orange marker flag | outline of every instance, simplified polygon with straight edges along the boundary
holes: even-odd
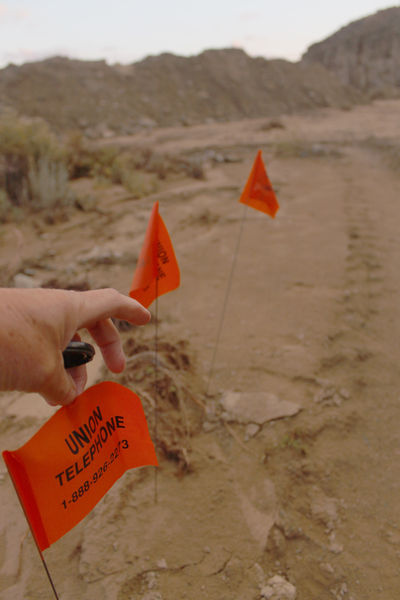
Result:
[[[70,530],[89,513],[115,482],[127,469],[147,465],[157,465],[155,450],[149,435],[146,420],[140,400],[136,394],[117,383],[103,382],[88,389],[71,404],[58,410],[26,444],[14,451],[4,451],[3,456],[40,552],[44,550]]]
[[[260,211],[265,213],[274,218],[279,208],[277,200],[270,181],[268,177],[262,157],[262,153],[260,149],[258,152],[248,179],[239,201]]]
[[[129,295],[138,301],[147,308],[157,297],[175,289],[180,285],[180,274],[178,265],[170,238],[166,227],[158,211],[158,201],[153,206],[144,241],[133,278]]]

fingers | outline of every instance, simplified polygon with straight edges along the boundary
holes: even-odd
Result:
[[[122,372],[125,366],[125,358],[119,333],[117,329],[110,319],[104,319],[106,320],[99,321],[93,326],[87,329],[101,350],[105,363],[111,371],[117,373]]]
[[[93,290],[79,293],[81,302],[79,314],[80,323],[78,328],[83,327],[90,329],[97,322],[113,317],[118,319],[125,320],[136,325],[145,325],[150,319],[150,312],[135,300],[127,296],[123,295],[112,289],[103,289],[101,290]]]
[[[86,328],[100,349],[107,367],[113,372],[118,373],[124,370],[125,364],[125,358],[119,333],[112,321],[111,317],[127,321],[135,325],[145,325],[150,319],[150,312],[138,302],[111,289],[102,289],[83,292],[68,292],[75,295],[68,298],[72,301],[70,315],[75,315],[69,325],[76,330]],[[65,371],[61,357],[46,379],[40,393],[50,405],[66,405],[71,403],[85,388],[87,377],[86,366],[79,366]],[[74,334],[73,339],[80,339],[78,334]]]

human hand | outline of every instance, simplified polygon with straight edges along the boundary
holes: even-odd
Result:
[[[80,339],[78,330],[86,328],[100,349],[106,364],[110,370],[116,373],[121,372],[125,366],[125,359],[119,334],[111,319],[112,317],[128,321],[135,325],[143,325],[150,320],[150,312],[136,301],[111,289],[104,289],[81,292],[49,289],[20,289],[2,288],[0,292],[0,389],[40,393],[50,405],[66,405],[72,402],[84,389],[86,382],[86,369],[84,365],[65,370],[63,360],[62,352],[72,339]]]

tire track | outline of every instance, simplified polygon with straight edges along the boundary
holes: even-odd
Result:
[[[400,526],[398,505],[400,473],[400,461],[394,458],[400,451],[400,436],[397,425],[400,419],[399,394],[400,380],[397,362],[400,312],[398,306],[400,255],[396,237],[392,232],[399,217],[398,192],[399,184],[366,149],[350,148],[350,161],[341,166],[341,174],[346,184],[343,199],[343,211],[347,240],[347,253],[343,274],[343,285],[337,299],[337,327],[329,336],[320,365],[320,375],[334,383],[335,387],[343,386],[350,391],[350,399],[335,412],[338,422],[352,415],[353,425],[332,454],[332,478],[325,483],[336,498],[341,498],[345,507],[338,536],[345,548],[336,561],[345,575],[350,594],[367,600],[378,597],[385,600],[391,600],[397,596],[400,579],[397,562],[400,555]],[[323,453],[329,443],[322,436],[313,451]],[[376,201],[376,192],[380,189],[381,206]]]

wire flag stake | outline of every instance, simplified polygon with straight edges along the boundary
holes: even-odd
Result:
[[[57,592],[54,583],[47,565],[42,552],[39,546],[37,541],[29,519],[26,512],[24,504],[21,499],[20,494],[14,480],[12,473],[8,468],[8,465],[6,464],[7,468],[17,496],[25,517],[29,526],[30,531],[34,541],[44,569],[45,571],[56,600],[60,600]]]
[[[209,396],[211,382],[215,364],[216,357],[224,320],[235,267],[237,260],[245,219],[247,205],[274,218],[279,208],[278,202],[266,171],[262,156],[261,150],[258,151],[248,178],[239,200],[244,206],[242,215],[241,224],[234,253],[221,313],[214,350],[209,371],[206,392],[206,396]]]
[[[180,286],[180,272],[170,237],[164,222],[159,212],[159,204],[157,200],[153,206],[142,247],[134,274],[129,295],[137,300],[147,308],[155,299],[155,362],[154,385],[154,435],[156,448],[158,444],[158,399],[159,395],[158,376],[158,297]],[[154,499],[156,504],[158,500],[157,470],[155,470],[154,489]]]
[[[230,273],[229,275],[222,308],[221,316],[219,322],[215,344],[210,366],[206,391],[206,396],[209,396],[211,382],[213,374],[218,347],[220,339],[227,306],[235,268],[239,251],[246,215],[247,207],[245,204],[243,207],[241,222],[238,236],[233,256]]]
[[[158,381],[158,295],[155,301],[155,359],[154,394],[154,443],[157,450],[158,444],[158,396],[159,392]],[[154,469],[154,501],[156,505],[158,501],[158,469]],[[156,282],[156,290],[158,293],[158,279]]]

